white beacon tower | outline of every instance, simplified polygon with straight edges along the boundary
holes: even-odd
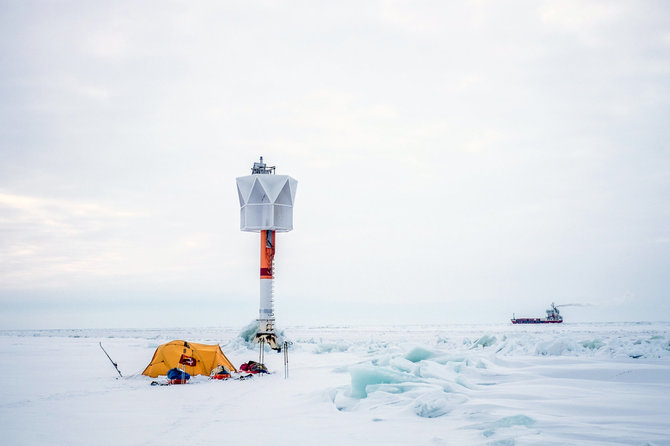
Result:
[[[274,258],[276,247],[276,232],[287,232],[293,230],[293,205],[298,182],[288,175],[275,175],[275,166],[266,166],[261,155],[260,161],[253,164],[251,175],[236,178],[241,210],[240,215],[240,230],[260,233],[260,295],[259,324],[258,331],[255,337],[256,342],[267,342],[275,351],[280,349],[276,337],[274,324],[275,320],[273,304],[273,288]]]

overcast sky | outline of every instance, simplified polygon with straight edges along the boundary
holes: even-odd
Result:
[[[277,325],[507,322],[511,316],[541,316],[551,302],[588,305],[562,309],[567,321],[670,320],[670,4],[666,1],[437,1],[431,2],[371,1],[115,2],[3,0],[0,9],[0,328],[243,326],[258,316],[259,235],[240,231],[235,177],[247,175],[258,156],[298,180],[293,232],[278,235],[275,284]]]

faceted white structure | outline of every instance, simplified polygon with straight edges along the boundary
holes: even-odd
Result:
[[[253,174],[236,178],[241,210],[240,219],[240,227],[241,231],[256,232],[263,230],[271,230],[279,232],[287,232],[293,230],[293,205],[298,181],[286,175],[262,174]]]

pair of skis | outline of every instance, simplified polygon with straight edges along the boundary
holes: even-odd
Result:
[[[99,342],[100,347],[106,355],[118,373],[120,377],[123,377],[121,372],[118,368],[117,363],[114,362],[102,345],[102,344],[103,343]]]

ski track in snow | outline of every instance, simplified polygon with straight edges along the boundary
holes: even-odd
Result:
[[[158,345],[174,339],[219,344],[235,365],[258,358],[258,350],[238,337],[240,328],[113,330],[0,330],[0,363],[5,378],[0,382],[0,415],[5,445],[143,445],[231,443],[247,442],[278,445],[312,444],[325,445],[360,444],[409,445],[418,444],[533,445],[537,444],[614,445],[670,445],[670,323],[564,324],[560,326],[520,326],[504,325],[361,327],[291,327],[284,332],[291,341],[289,379],[283,379],[283,355],[266,352],[266,363],[273,374],[245,380],[212,381],[205,377],[194,377],[187,386],[149,386],[154,379],[140,375]],[[101,342],[124,374],[121,380],[97,343]]]

